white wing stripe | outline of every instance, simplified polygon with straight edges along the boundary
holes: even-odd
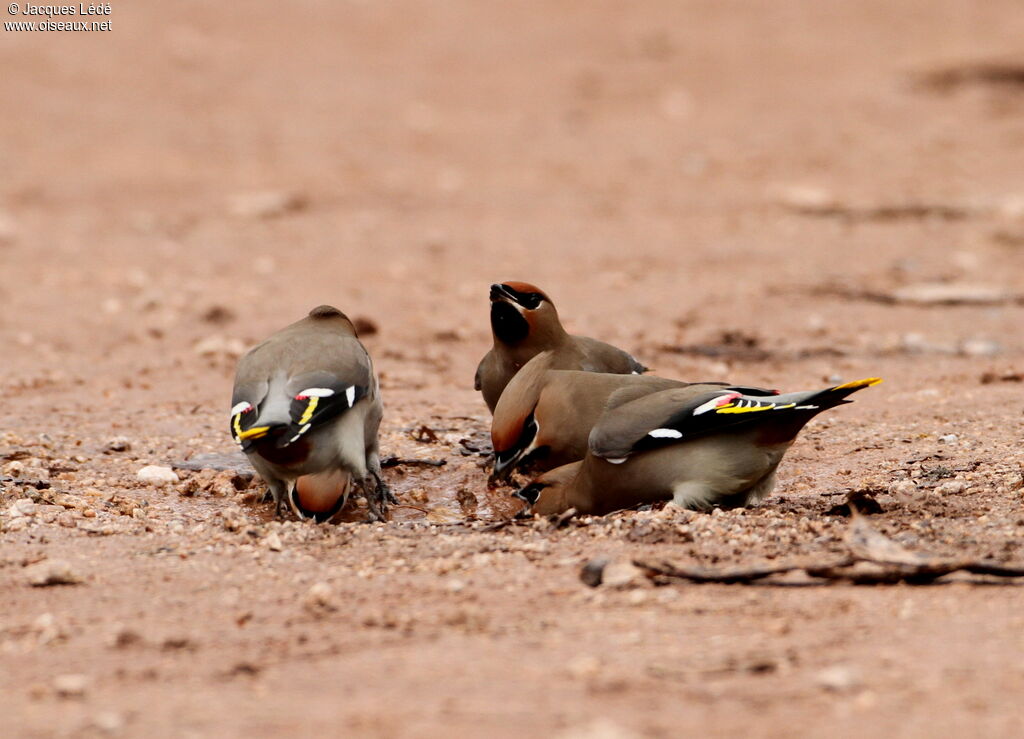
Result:
[[[334,395],[335,391],[329,388],[309,388],[301,391],[298,395],[309,397],[329,397]]]
[[[676,429],[666,428],[660,428],[652,430],[647,435],[654,438],[676,438],[674,439],[682,438],[682,433]]]

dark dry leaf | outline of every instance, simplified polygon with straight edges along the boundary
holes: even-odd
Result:
[[[415,441],[422,443],[436,443],[438,440],[438,436],[434,430],[425,425],[421,425],[416,429],[410,432],[410,437]]]

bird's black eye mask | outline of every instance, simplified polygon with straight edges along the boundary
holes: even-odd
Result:
[[[536,292],[526,292],[520,291],[506,284],[493,284],[490,290],[490,297],[491,301],[497,301],[504,298],[512,301],[528,310],[536,310],[546,298],[542,293]]]
[[[532,482],[514,493],[512,495],[526,502],[531,505],[535,505],[539,499],[542,490],[549,485],[539,482]]]
[[[504,301],[498,300],[491,303],[491,324],[494,335],[500,341],[507,344],[516,344],[527,338],[530,332],[530,325],[524,316],[512,305]]]
[[[511,290],[513,300],[528,310],[536,310],[544,300],[544,296],[537,292],[524,293]]]

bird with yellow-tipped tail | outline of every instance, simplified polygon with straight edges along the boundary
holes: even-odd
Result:
[[[818,413],[846,402],[850,393],[881,383],[881,378],[869,378],[820,390],[772,395],[747,395],[739,389],[722,388],[696,394],[689,387],[668,389],[640,396],[622,389],[611,395],[598,422],[590,432],[585,458],[541,475],[516,493],[535,513],[552,514],[574,508],[580,513],[601,514],[656,501],[670,501],[684,508],[739,507],[759,501],[774,489],[776,468],[802,428]]]

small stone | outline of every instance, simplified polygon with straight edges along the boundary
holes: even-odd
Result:
[[[121,624],[116,624],[113,629],[108,640],[108,645],[113,648],[121,649],[136,645],[141,644],[143,640],[142,636],[137,632],[126,626]]]
[[[178,478],[177,474],[169,467],[154,465],[150,465],[142,468],[136,474],[137,479],[141,482],[158,486],[162,486],[177,482]]]
[[[913,482],[909,480],[903,480],[889,485],[888,492],[891,494],[900,497],[912,497],[916,495],[918,491],[917,485]]]
[[[444,587],[448,592],[455,593],[462,592],[466,587],[465,581],[454,578],[451,578],[445,581]]]
[[[29,526],[30,519],[23,517],[9,519],[6,524],[3,525],[1,530],[11,532],[21,531],[25,529]]]
[[[44,587],[56,585],[69,585],[81,583],[81,579],[73,570],[70,564],[63,560],[46,560],[27,567],[25,571],[25,577],[28,584],[34,587]]]
[[[996,341],[981,339],[968,339],[961,342],[959,349],[959,353],[966,356],[975,357],[988,357],[997,355],[1002,352],[1002,346]]]
[[[268,190],[262,191],[236,194],[229,199],[229,209],[233,215],[244,218],[265,219],[278,217],[289,213],[303,210],[308,204],[307,199],[302,194],[280,190]]]
[[[15,501],[6,509],[5,513],[9,518],[14,519],[25,517],[29,517],[35,514],[39,506],[29,499],[20,499]]]
[[[651,581],[646,576],[644,571],[637,567],[629,559],[617,559],[609,562],[604,568],[601,574],[601,585],[614,588],[623,588],[643,587],[652,585]]]
[[[226,324],[236,319],[235,313],[230,308],[220,305],[212,305],[203,312],[200,317],[204,322],[219,325]]]
[[[26,463],[20,460],[13,460],[0,467],[0,471],[4,475],[17,478],[22,476],[26,468]]]
[[[246,346],[241,340],[220,335],[211,335],[197,342],[193,347],[193,351],[200,356],[208,357],[225,356],[231,358],[236,358],[241,356],[245,352]]]
[[[582,582],[590,587],[597,587],[602,584],[603,573],[610,560],[605,557],[590,559],[582,568],[580,574],[580,578]]]
[[[963,493],[965,488],[965,482],[954,480],[941,483],[935,490],[935,492],[940,495],[957,495]]]
[[[272,551],[280,552],[283,548],[282,542],[279,536],[276,532],[271,532],[265,537],[264,542],[267,547]]]
[[[304,607],[309,611],[315,614],[337,610],[334,591],[328,583],[320,581],[314,584],[307,592],[303,600]]]
[[[632,591],[628,594],[627,599],[630,605],[638,606],[646,604],[649,600],[650,594],[647,590],[638,589]]]
[[[897,303],[920,305],[989,305],[1007,302],[1015,298],[1013,294],[997,286],[959,283],[921,283],[904,286],[893,291],[891,297]]]
[[[111,711],[102,711],[95,714],[92,719],[92,726],[102,733],[109,734],[116,734],[122,730],[125,723],[125,719],[121,714]]]
[[[85,694],[88,682],[86,676],[81,674],[64,674],[56,677],[53,681],[53,688],[57,695],[62,698],[82,698]]]
[[[781,206],[798,213],[813,214],[831,213],[838,208],[839,204],[834,195],[822,188],[806,185],[793,184],[789,185],[781,185],[773,187],[770,195],[775,202]]]
[[[52,613],[47,612],[39,616],[32,624],[32,630],[36,635],[38,644],[47,644],[56,641],[65,637],[65,633],[56,622]]]
[[[357,314],[352,320],[353,325],[359,337],[365,337],[375,335],[380,331],[377,323],[371,318]]]
[[[131,449],[131,442],[127,437],[121,436],[117,436],[110,439],[104,444],[104,452],[123,452]]]
[[[187,636],[178,634],[165,637],[161,643],[162,651],[193,650],[197,645]]]
[[[566,666],[566,671],[573,677],[580,679],[592,678],[598,675],[601,669],[601,663],[597,658],[591,655],[581,655],[570,661]]]
[[[958,440],[958,436],[955,434],[947,434],[938,437],[938,442],[942,444],[955,444]]]
[[[844,665],[835,665],[819,671],[816,676],[816,681],[823,689],[833,692],[848,692],[861,686],[862,681],[853,669]]]

